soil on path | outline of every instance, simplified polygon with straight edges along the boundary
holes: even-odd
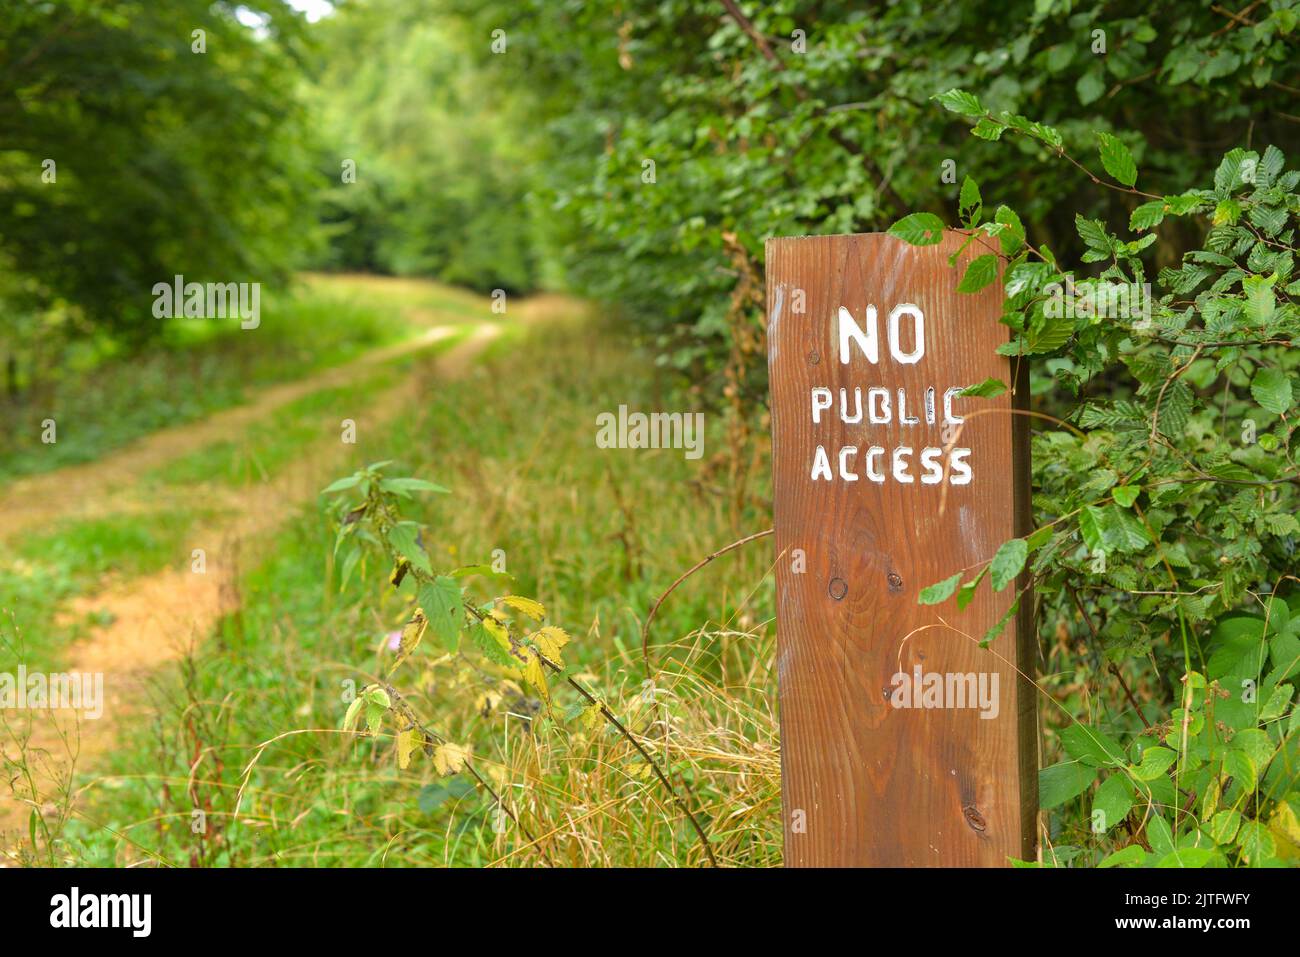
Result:
[[[12,710],[0,731],[0,750],[27,763],[42,807],[50,812],[59,795],[74,794],[89,770],[132,721],[147,716],[149,676],[202,642],[221,618],[238,607],[238,564],[256,560],[259,545],[302,506],[313,501],[347,456],[349,447],[335,439],[318,443],[269,481],[219,492],[221,522],[192,532],[188,540],[206,543],[206,572],[196,575],[187,564],[124,582],[111,590],[77,599],[69,613],[101,612],[108,622],[68,649],[65,671],[104,675],[103,715],[95,721],[67,711],[27,712],[14,721]],[[304,380],[270,388],[247,405],[216,414],[207,419],[154,434],[104,459],[16,482],[0,495],[0,507],[7,516],[5,536],[64,517],[109,512],[145,473],[170,460],[217,441],[237,436],[281,405],[320,389],[346,385],[381,362],[425,348],[457,330],[444,326]],[[357,417],[358,428],[377,432],[408,408],[418,390],[420,377],[409,375],[371,400]],[[32,804],[25,781],[18,779],[16,797],[7,781],[0,781],[0,867],[26,827]],[[486,323],[433,362],[433,376],[444,381],[460,376],[502,327]]]

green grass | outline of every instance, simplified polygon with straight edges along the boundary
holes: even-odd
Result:
[[[400,313],[419,312],[421,320],[437,322],[451,322],[469,319],[482,321],[493,318],[488,300],[472,292],[423,279],[350,274],[309,273],[302,277],[304,285],[312,291],[351,303],[383,308]]]
[[[237,440],[221,440],[174,459],[145,475],[145,481],[180,486],[213,482],[231,487],[272,478],[313,444],[328,438],[338,439],[341,421],[356,414],[407,372],[418,359],[409,355],[376,364],[373,370],[344,386],[321,389],[279,407],[267,421],[255,425]],[[469,331],[467,327],[420,350],[420,358],[443,353],[465,338]]]
[[[70,614],[70,600],[93,592],[114,579],[119,580],[158,571],[189,553],[184,548],[188,531],[212,513],[197,509],[154,511],[64,522],[45,533],[27,536],[7,553],[0,568],[0,671],[11,671],[21,660],[31,669],[56,667],[69,641],[84,633],[86,626],[96,622],[93,610],[87,617]]]
[[[495,831],[492,803],[462,775],[441,779],[426,758],[399,772],[389,738],[359,741],[338,734],[346,679],[361,685],[384,658],[384,636],[407,614],[410,597],[387,586],[388,568],[364,564],[342,593],[329,579],[332,532],[318,508],[310,508],[275,538],[264,561],[241,576],[242,610],[227,618],[196,659],[165,683],[167,710],[147,733],[138,728],[113,756],[110,783],[92,792],[90,818],[110,823],[127,838],[112,839],[84,824],[71,825],[67,853],[76,859],[128,863],[159,855],[174,862],[251,865],[697,864],[703,861],[692,832],[635,753],[615,737],[577,732],[569,724],[536,723],[532,731],[502,708],[483,718],[474,700],[490,682],[452,670],[431,650],[400,678],[431,725],[474,747],[476,765],[529,814],[536,831],[563,830],[540,848],[525,848],[517,831]],[[724,558],[675,592],[656,621],[658,704],[644,701],[639,629],[647,607],[677,575],[714,549],[771,520],[756,513],[738,530],[726,520],[727,504],[691,482],[706,467],[673,451],[603,451],[595,448],[595,415],[623,404],[651,408],[653,365],[606,334],[580,328],[548,330],[509,349],[497,344],[490,362],[455,384],[426,379],[422,395],[387,435],[362,437],[359,453],[371,459],[398,458],[408,471],[453,489],[413,505],[435,565],[446,568],[484,560],[503,549],[516,593],[536,596],[574,637],[567,659],[660,754],[713,836],[716,853],[729,864],[779,864],[780,832],[771,617],[770,550],[760,546]],[[191,834],[186,778],[195,748],[210,748],[214,757],[197,788],[213,826],[208,836]],[[233,815],[243,770],[251,764],[237,823]],[[577,695],[560,688],[555,709],[561,715]],[[538,705],[522,698],[511,707],[517,715]]]
[[[180,457],[144,476],[143,492],[152,493],[161,485],[174,487],[163,496],[172,504],[132,514],[63,522],[50,531],[21,537],[0,562],[0,636],[12,647],[0,650],[0,670],[24,660],[30,668],[55,665],[67,643],[83,631],[88,619],[67,614],[69,600],[96,591],[111,580],[124,580],[158,570],[187,557],[186,535],[198,522],[215,514],[197,498],[184,496],[183,487],[209,482],[233,486],[270,479],[313,444],[337,435],[338,422],[349,413],[353,415],[418,363],[447,350],[469,333],[468,327],[413,354],[378,363],[369,374],[346,386],[319,390],[288,403],[238,441],[219,441]]]
[[[295,292],[268,293],[264,298],[259,328],[248,330],[217,320],[185,320],[172,323],[157,346],[140,355],[119,355],[112,349],[78,348],[58,378],[38,386],[14,402],[0,399],[8,426],[0,437],[0,481],[95,459],[157,429],[182,424],[247,400],[251,390],[296,378],[348,360],[367,350],[407,337],[414,328],[398,311],[308,283]],[[42,444],[42,422],[48,418],[57,422],[57,442]]]

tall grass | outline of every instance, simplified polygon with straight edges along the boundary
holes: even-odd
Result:
[[[93,460],[155,429],[182,424],[247,400],[251,389],[300,377],[310,372],[343,362],[366,350],[402,338],[413,329],[411,320],[399,311],[384,309],[309,281],[299,289],[269,293],[264,299],[260,326],[244,331],[235,320],[191,319],[173,321],[162,330],[162,339],[144,353],[123,354],[111,343],[89,340],[66,344],[59,370],[40,373],[21,395],[0,397],[0,414],[7,426],[0,434],[0,481]],[[44,420],[55,421],[57,442],[42,442]]]
[[[620,736],[546,716],[540,703],[519,692],[485,710],[480,698],[500,677],[464,671],[425,646],[403,690],[432,727],[473,749],[473,764],[519,817],[523,828],[503,819],[491,798],[462,774],[443,778],[423,757],[399,772],[389,737],[359,740],[339,732],[345,680],[360,685],[388,659],[387,636],[407,613],[409,598],[387,584],[388,569],[363,565],[341,592],[329,560],[333,534],[319,508],[311,508],[277,538],[264,561],[240,575],[241,608],[180,673],[159,677],[155,727],[133,730],[65,833],[68,860],[254,865],[695,865],[706,861],[693,830],[638,754]],[[674,592],[652,626],[653,666],[640,654],[641,624],[653,599],[684,570],[721,545],[771,522],[759,509],[734,528],[726,497],[710,492],[709,458],[691,463],[678,451],[599,450],[594,443],[596,415],[621,405],[658,409],[653,365],[605,331],[561,322],[507,336],[483,365],[456,383],[425,375],[420,397],[387,434],[362,438],[365,457],[400,459],[407,472],[447,485],[454,493],[419,504],[428,551],[444,567],[489,561],[502,549],[517,591],[543,600],[551,619],[575,634],[565,657],[654,755],[710,835],[713,854],[724,864],[766,865],[780,862],[780,818],[769,544],[757,543],[717,561]],[[561,717],[572,701],[558,689],[554,712]],[[191,829],[195,808],[205,812],[206,832]]]

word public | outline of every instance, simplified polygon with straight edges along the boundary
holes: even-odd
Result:
[[[920,442],[889,447],[876,444],[850,444],[828,450],[822,443],[815,447],[810,472],[811,480],[855,482],[863,478],[880,485],[888,481],[904,484],[938,485],[946,480],[950,485],[967,485],[974,479],[969,459],[972,449]],[[844,426],[942,426],[945,433],[965,421],[954,409],[954,402],[964,387],[949,387],[940,394],[936,386],[928,386],[918,395],[901,388],[877,386],[838,389],[838,403],[832,389],[820,386],[810,389],[810,413],[813,426],[821,426],[825,414],[838,404],[838,419]],[[923,311],[913,303],[901,303],[890,311],[887,326],[887,342],[890,355],[897,364],[917,364],[925,355],[925,328]],[[838,311],[838,339],[840,364],[850,364],[855,348],[872,366],[880,363],[881,344],[878,332],[878,314],[875,305],[867,305],[864,324],[860,326],[849,311],[841,306]],[[903,319],[910,320],[912,349],[903,350],[900,330]]]

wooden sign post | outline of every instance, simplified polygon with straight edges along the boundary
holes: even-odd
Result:
[[[1014,601],[1015,588],[996,593],[985,582],[962,612],[951,601],[932,607],[917,604],[920,589],[989,560],[1003,541],[1029,533],[1028,434],[1025,417],[1013,415],[1011,391],[995,398],[959,398],[957,391],[992,377],[1012,385],[1011,363],[994,352],[1009,334],[1000,322],[1002,291],[998,282],[973,295],[955,291],[973,249],[948,266],[963,237],[949,232],[937,246],[913,247],[884,234],[771,239],[766,254],[778,592],[778,658],[786,864],[798,866],[1000,866],[1033,855],[1038,793],[1034,689],[1016,670],[1032,675],[1034,638],[1028,595],[1016,622],[985,650],[977,643]],[[1022,367],[1016,402],[1028,393]]]

